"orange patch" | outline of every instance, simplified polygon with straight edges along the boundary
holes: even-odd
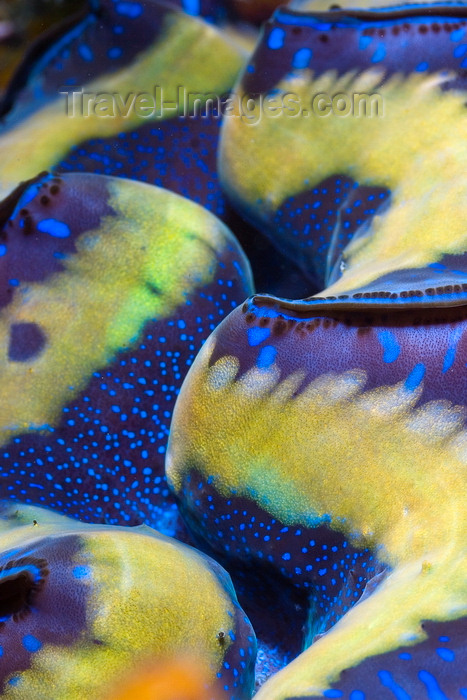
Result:
[[[123,683],[119,683],[117,688],[108,696],[108,700],[214,700],[224,700],[224,696],[217,689],[213,691],[210,681],[202,671],[199,663],[191,658],[178,658],[161,662],[143,664],[126,677]]]

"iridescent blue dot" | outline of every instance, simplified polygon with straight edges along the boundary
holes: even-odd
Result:
[[[311,49],[307,48],[302,48],[297,51],[294,55],[292,62],[293,67],[297,69],[302,69],[307,67],[312,57],[312,53]]]
[[[426,366],[422,363],[418,363],[413,369],[407,378],[405,382],[405,386],[407,390],[412,391],[416,389],[421,383],[424,377],[426,370]]]
[[[83,566],[77,566],[72,569],[72,574],[76,579],[80,579],[84,578],[88,576],[90,572],[89,567]]]
[[[270,333],[271,332],[269,328],[258,328],[251,328],[247,330],[248,341],[249,345],[253,347],[254,346],[258,345],[269,337]]]
[[[41,221],[37,224],[37,229],[41,232],[46,233],[54,237],[59,238],[65,238],[70,236],[71,232],[67,224],[56,219],[51,218],[49,219],[45,219]]]
[[[112,47],[108,52],[108,57],[112,59],[116,59],[120,57],[122,54],[122,49],[119,47]]]
[[[92,62],[94,58],[94,55],[90,47],[84,44],[83,44],[78,47],[78,52],[82,59],[86,61],[87,62]]]
[[[444,660],[445,661],[450,662],[454,661],[455,657],[455,653],[451,650],[446,648],[439,648],[435,651],[437,651],[438,656]]]
[[[454,57],[459,58],[463,56],[467,53],[467,44],[461,44],[456,47],[453,52]]]
[[[285,36],[285,31],[281,28],[275,27],[271,32],[269,36],[268,43],[268,48],[275,50],[282,48],[284,44]]]
[[[34,635],[28,634],[23,637],[22,643],[27,652],[34,653],[39,651],[42,646],[42,644],[39,639],[37,639]]]
[[[274,362],[277,354],[277,350],[273,345],[269,345],[262,348],[258,356],[257,363],[257,367],[261,369],[268,369]]]
[[[132,2],[128,2],[122,1],[116,3],[116,11],[120,14],[134,19],[140,16],[143,12],[143,8],[140,3]]]
[[[372,63],[376,63],[380,62],[385,58],[386,54],[386,48],[384,44],[380,44],[373,55],[371,59]]]

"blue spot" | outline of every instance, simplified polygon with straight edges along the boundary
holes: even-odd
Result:
[[[122,54],[122,49],[119,47],[112,47],[108,52],[108,57],[112,59],[116,59],[120,57]]]
[[[421,670],[418,675],[419,679],[424,683],[426,687],[428,692],[428,696],[429,700],[449,700],[440,688],[437,681],[433,675],[425,670]]]
[[[59,221],[56,219],[50,218],[52,219],[45,219],[41,221],[37,224],[37,229],[41,232],[46,233],[54,237],[59,238],[66,238],[70,236],[71,232],[68,226],[63,222]]]
[[[456,47],[453,52],[454,57],[459,58],[465,55],[467,51],[467,44],[461,44]]]
[[[251,347],[258,345],[269,337],[271,331],[267,328],[250,328],[247,333],[248,337],[248,342]]]
[[[291,556],[290,553],[285,553],[282,555],[282,559],[286,561],[290,560]]]
[[[464,29],[457,29],[452,32],[450,36],[451,41],[456,42],[460,41],[464,37],[465,31]]]
[[[199,0],[183,0],[183,8],[186,13],[190,15],[196,16],[200,14],[200,4]]]
[[[83,566],[75,566],[72,571],[73,576],[77,579],[81,579],[86,577],[88,576],[90,572],[89,567]]]
[[[446,648],[439,648],[436,650],[438,655],[445,661],[450,662],[454,661],[455,657],[455,653],[451,650]]]
[[[444,358],[442,372],[443,374],[449,370],[452,366],[455,360],[457,348],[457,346],[463,334],[463,330],[461,326],[460,326],[450,334],[450,346],[447,351]]]
[[[343,693],[339,690],[330,689],[324,691],[323,696],[327,698],[339,698],[343,697]]]
[[[406,652],[403,652],[399,654],[399,658],[403,660],[410,660],[412,659],[412,655],[411,654]]]
[[[385,330],[378,333],[378,337],[379,341],[383,348],[383,361],[386,363],[391,363],[395,361],[399,356],[401,350],[399,345],[395,337],[391,331]]]
[[[372,40],[372,37],[368,36],[361,36],[359,40],[359,48],[360,50],[364,50],[368,47]]]
[[[416,72],[423,72],[428,70],[428,62],[424,61],[418,64],[415,69]]]
[[[456,354],[456,348],[449,348],[446,353],[444,359],[442,372],[443,374],[447,372],[452,366],[454,362]]]
[[[257,367],[261,369],[268,369],[274,362],[277,354],[277,350],[273,345],[269,345],[262,348],[258,356],[257,363]]]
[[[82,59],[88,62],[90,62],[94,60],[94,55],[92,51],[89,46],[83,44],[78,47],[78,52]]]
[[[373,55],[371,59],[372,63],[377,63],[381,61],[385,58],[386,54],[386,48],[384,44],[380,44]]]
[[[23,194],[19,200],[11,216],[12,220],[17,216],[19,211],[35,198],[39,190],[43,183],[49,180],[54,176],[49,175],[44,177],[41,181],[34,184],[29,187]]]
[[[292,62],[292,67],[299,69],[306,68],[308,65],[312,57],[312,53],[311,49],[307,48],[302,48],[297,51],[294,56]]]
[[[285,32],[283,29],[276,27],[271,32],[268,39],[268,47],[274,50],[282,48],[284,42],[285,36]]]
[[[143,9],[140,3],[130,2],[121,1],[116,4],[116,11],[120,14],[134,19],[138,17],[143,13]]]
[[[28,635],[23,636],[22,643],[27,652],[34,653],[39,651],[42,646],[42,644],[39,639],[29,633]]]
[[[406,379],[405,384],[405,388],[410,391],[415,390],[419,386],[423,379],[426,371],[426,366],[422,363],[418,363],[413,369]]]
[[[467,698],[467,688],[462,688],[461,687],[460,692],[462,696],[462,697]]]
[[[359,690],[356,690],[352,691],[349,697],[349,700],[365,700],[366,696],[365,693]]]
[[[4,244],[0,245],[0,257],[4,256],[5,255],[7,251],[7,248]]]
[[[394,695],[397,700],[411,700],[411,698],[394,680],[391,673],[388,671],[384,670],[377,673],[380,681],[381,685],[388,688]]]

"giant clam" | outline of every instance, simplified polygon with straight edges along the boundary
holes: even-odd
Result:
[[[243,62],[242,51],[214,27],[161,2],[103,0],[90,3],[85,12],[65,24],[53,42],[48,36],[36,46],[12,80],[0,106],[4,121],[0,134],[0,193],[7,194],[18,182],[61,164],[61,171],[84,171],[129,177],[164,186],[205,205],[217,214],[224,213],[225,203],[217,181],[215,161],[219,119],[197,119],[192,112],[196,94],[202,103],[206,94],[222,94],[230,89]]]
[[[224,121],[219,160],[223,183],[237,207],[304,268],[316,284],[327,285],[321,293],[298,302],[257,294],[236,310],[216,329],[193,365],[181,393],[172,424],[167,470],[187,521],[218,553],[284,577],[309,593],[309,615],[304,654],[262,687],[257,698],[455,698],[466,697],[466,493],[465,370],[467,266],[467,169],[464,54],[465,6],[439,6],[302,13],[281,8],[264,28],[262,38],[237,87],[240,102],[247,97],[255,103],[242,118]],[[369,116],[340,112],[339,99],[365,92],[379,94],[385,113]],[[327,113],[288,113],[290,95],[309,110],[311,94],[332,105]],[[269,99],[274,108],[269,115],[261,111]]]
[[[177,513],[164,481],[164,457],[172,409],[183,378],[208,332],[251,290],[249,265],[231,233],[215,217],[197,205],[174,194],[143,183],[88,174],[67,174],[60,178],[45,174],[18,187],[2,205],[2,244],[0,249],[2,362],[0,475],[3,497],[48,506],[88,521],[116,524],[149,524],[173,535],[178,526]]]
[[[107,689],[130,668],[136,667],[148,658],[163,660],[175,658],[181,654],[196,657],[211,686],[221,683],[226,697],[249,698],[251,693],[255,644],[252,628],[238,604],[230,579],[218,564],[192,549],[145,526],[129,528],[83,524],[40,508],[3,505],[0,522],[1,562],[0,568],[1,634],[0,680],[2,697],[29,700],[108,698]]]

